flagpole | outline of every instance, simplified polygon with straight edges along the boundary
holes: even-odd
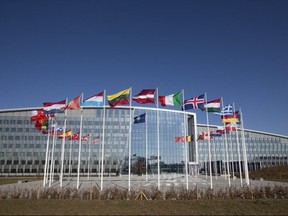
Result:
[[[80,125],[79,140],[78,158],[78,166],[77,181],[77,189],[79,189],[80,173],[81,157],[82,137],[82,129],[83,113],[83,107],[81,107],[80,110],[81,114],[80,112]]]
[[[50,172],[50,176],[49,187],[50,189],[53,179],[51,178],[54,177],[54,151],[56,139],[56,133],[58,132],[55,132],[55,129],[57,125],[57,123],[55,123],[55,126],[53,132],[53,140],[52,144],[51,159]],[[52,172],[53,172],[53,176],[52,177]]]
[[[128,191],[132,190],[131,189],[131,137],[132,127],[131,129],[132,125],[132,121],[131,118],[132,120],[131,114],[132,116],[132,109],[131,105],[132,101],[132,87],[130,87],[130,99],[129,108],[130,112],[129,115],[130,113],[129,124],[130,124],[129,129],[129,141],[128,158]]]
[[[246,184],[249,186],[250,184],[249,176],[248,167],[247,157],[246,150],[246,146],[244,132],[244,126],[243,117],[242,113],[241,108],[239,109],[241,121],[242,131],[241,135],[242,137],[242,143],[243,157],[244,161],[245,175]]]
[[[208,141],[208,152],[209,162],[209,166],[210,182],[210,188],[213,189],[212,176],[212,172],[211,157],[211,151],[210,147],[211,145],[210,138],[211,138],[210,136],[209,121],[207,107],[206,109],[204,105],[205,110],[206,114],[207,125]],[[207,93],[205,93],[205,102],[204,100],[205,106],[207,103]]]
[[[51,121],[51,117],[49,115],[48,120],[48,129],[47,127],[48,132],[46,146],[45,164],[44,169],[43,185],[44,188],[47,182],[46,177],[47,177],[47,173],[45,172],[47,172],[48,158],[49,144],[50,138],[49,127],[50,123],[52,125]]]
[[[64,137],[62,139],[62,145],[61,160],[61,164],[60,179],[60,188],[62,188],[63,184],[63,175],[64,163],[64,159],[65,143],[66,137],[64,136],[66,136],[65,132],[66,134],[66,129],[67,113],[67,109],[65,109],[64,118],[64,126],[63,131]],[[65,103],[67,106],[67,99],[66,97],[66,103]]]
[[[101,183],[100,188],[102,192],[103,189],[103,177],[104,161],[104,151],[105,135],[105,110],[106,112],[105,108],[105,104],[106,90],[104,90],[103,99],[103,116],[102,133],[102,146],[101,163]],[[100,148],[100,143],[99,146]]]
[[[148,115],[146,111],[145,118],[146,116],[145,122],[146,126],[145,124],[146,128],[145,141],[146,155],[145,154],[146,160],[146,181],[148,181],[148,133],[147,135],[148,129]]]
[[[231,123],[230,124],[230,131],[229,138],[230,144],[229,146],[231,161],[232,177],[233,181],[234,179],[234,162],[233,149],[232,134],[231,136],[232,132]],[[226,130],[226,125],[225,128]]]
[[[159,133],[160,129],[159,126],[160,128],[159,123],[159,109],[158,94],[158,87],[156,88],[157,92],[156,90],[157,94],[157,156],[158,154],[157,158],[157,162],[158,176],[158,190],[160,190],[160,139],[159,135],[160,137]]]
[[[72,134],[73,134],[71,129],[70,143],[70,147],[69,162],[69,178],[71,175],[71,163],[72,151],[72,146],[73,148],[72,144],[73,144],[72,138]]]
[[[213,151],[212,156],[213,154],[214,162],[214,167],[215,175],[215,179],[217,179],[218,172],[217,165],[216,149],[216,143],[213,141],[212,143],[211,141],[213,148],[211,151]],[[211,134],[210,135],[211,137]]]
[[[225,126],[225,122],[223,122],[224,130],[224,136],[225,144],[226,160],[226,167],[228,180],[228,184],[229,188],[231,186],[230,175],[229,163],[228,154],[228,148],[227,139],[227,135]],[[223,110],[224,108],[224,103],[223,98],[221,98],[222,106]]]
[[[46,178],[46,184],[48,183],[49,175],[50,175],[49,172],[49,168],[51,173],[52,162],[51,157],[52,157],[51,152],[53,145],[53,136],[52,139],[52,147],[50,144],[50,139],[49,142],[48,146],[49,148],[47,162]],[[51,127],[54,125],[54,118],[51,118]],[[50,128],[50,131],[48,130],[49,137],[51,134],[51,130]]]
[[[89,134],[88,147],[89,147],[88,152],[88,171],[87,178],[89,181],[90,177],[90,164],[91,152],[91,148],[90,150],[91,146],[90,148],[91,144],[91,136],[93,135]]]
[[[241,157],[239,142],[238,132],[237,123],[236,124],[235,128],[236,130],[236,141],[237,145],[238,161],[239,171],[240,179],[240,183],[241,187],[243,187],[242,172]],[[235,113],[235,107],[233,102],[233,113]]]
[[[187,127],[186,120],[187,122],[187,117],[185,113],[186,112],[185,110],[185,106],[183,106],[183,118],[184,134],[184,138],[185,154],[185,162],[186,160],[185,167],[186,184],[186,189],[187,191],[189,187],[188,174],[188,150],[187,133]],[[182,89],[182,98],[184,104],[184,89]]]

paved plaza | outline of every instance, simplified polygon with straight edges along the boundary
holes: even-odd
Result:
[[[187,188],[187,183],[186,185],[187,180],[186,176],[182,174],[160,174],[160,190],[163,191],[168,190],[172,187],[179,188]],[[158,188],[158,175],[152,175],[144,176],[130,175],[130,190],[138,190],[141,188],[147,189]],[[128,190],[129,186],[129,179],[128,175],[124,175],[120,176],[103,177],[102,186],[103,189],[111,187],[117,187]],[[202,175],[192,176],[188,175],[188,190],[196,188],[194,187],[203,188],[210,188],[210,176]],[[0,185],[0,190],[5,190],[11,188],[23,188],[30,189],[43,188],[43,180],[35,181],[25,181],[25,177],[23,177],[23,181],[13,184],[4,185]],[[101,177],[85,177],[81,176],[79,183],[79,189],[84,189],[95,186],[101,188]],[[260,179],[255,180],[250,180],[250,186],[254,187],[265,186],[273,186],[277,185],[288,186],[288,183],[282,182],[267,181]],[[227,188],[229,184],[227,177],[223,176],[213,176],[212,181],[213,189]],[[77,188],[77,176],[73,177],[65,177],[63,180],[62,188]],[[230,180],[230,186],[235,187],[241,187],[241,180],[238,178],[231,179]],[[60,188],[60,184],[59,180],[55,180],[51,183],[50,188]],[[242,180],[242,186],[247,186],[244,177]],[[49,189],[49,183],[44,187]]]

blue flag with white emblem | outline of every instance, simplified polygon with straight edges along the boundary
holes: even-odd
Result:
[[[134,118],[134,124],[139,123],[145,123],[146,113],[139,115],[135,117]]]

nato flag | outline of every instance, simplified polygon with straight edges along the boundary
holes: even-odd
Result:
[[[135,117],[134,118],[134,124],[139,123],[144,123],[145,121],[146,113],[139,115]]]

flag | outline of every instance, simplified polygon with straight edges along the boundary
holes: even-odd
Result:
[[[183,106],[184,104],[184,110],[193,109],[197,109],[201,108],[199,109],[203,108],[204,102],[204,94],[201,94],[203,95],[193,97],[193,98],[185,100]]]
[[[94,138],[91,140],[91,144],[92,143],[100,142],[100,136],[98,136]]]
[[[134,124],[139,123],[145,123],[146,113],[139,115],[135,117],[134,118]]]
[[[236,126],[237,128],[236,122],[232,122],[230,123],[226,123],[225,126],[226,131],[231,131],[235,132],[236,130]]]
[[[104,102],[104,92],[100,92],[102,93],[99,93],[84,100],[81,104],[81,106],[103,106]]]
[[[114,107],[119,104],[120,105],[129,104],[129,100],[130,88],[125,90],[124,90],[112,95],[108,95],[107,97],[109,105],[111,106],[109,107]]]
[[[179,136],[181,137],[175,137],[175,142],[185,142],[184,136]]]
[[[218,112],[213,113],[219,115],[223,116],[228,115],[232,115],[233,113],[233,106],[230,104],[226,105],[225,106],[220,113]]]
[[[31,112],[31,115],[30,120],[32,121],[47,120],[48,120],[48,118],[46,114],[45,114],[43,109],[37,109],[39,110],[35,110]]]
[[[187,136],[186,137],[186,142],[191,142],[193,137],[194,136],[189,135]]]
[[[210,134],[211,137],[221,137],[222,135],[222,133],[221,132],[216,130],[217,131],[211,131]]]
[[[78,133],[74,133],[71,137],[70,139],[75,140],[79,140],[80,138],[80,132],[76,132]]]
[[[181,137],[175,137],[175,142],[185,142],[185,137],[183,136],[179,136]],[[192,141],[192,137],[193,136],[189,135],[187,136],[186,137],[186,142],[191,142]]]
[[[214,100],[213,100],[206,103],[204,105],[201,109],[202,111],[207,110],[207,112],[220,112],[221,100],[221,98],[219,98]]]
[[[35,123],[35,129],[38,130],[46,130],[48,126],[48,120],[44,120],[40,119],[41,120],[37,120]]]
[[[143,89],[140,93],[134,96],[133,97],[132,99],[136,102],[140,104],[155,103],[154,101],[154,97],[155,89]]]
[[[227,123],[236,122],[240,122],[239,116],[238,112],[233,113],[235,114],[229,115],[225,115],[221,116],[221,121]]]
[[[55,102],[44,102],[43,105],[43,109],[45,114],[49,114],[62,113],[64,112],[64,109],[66,105],[66,100],[61,100],[63,101]]]
[[[58,137],[61,138],[70,138],[72,133],[70,128],[68,131],[67,129],[65,133],[58,134]]]
[[[68,103],[68,105],[63,109],[67,110],[65,109],[75,110],[80,108],[80,97],[82,96],[79,96],[73,99],[73,100]]]
[[[166,96],[159,96],[158,99],[162,106],[168,106],[166,105],[177,106],[181,106],[181,103],[182,91],[180,92]]]
[[[202,132],[202,134],[198,136],[198,139],[196,140],[206,140],[210,138],[211,140],[212,136],[211,137],[208,133]]]
[[[89,140],[89,134],[88,134],[84,136],[82,136],[82,140],[85,141]]]

